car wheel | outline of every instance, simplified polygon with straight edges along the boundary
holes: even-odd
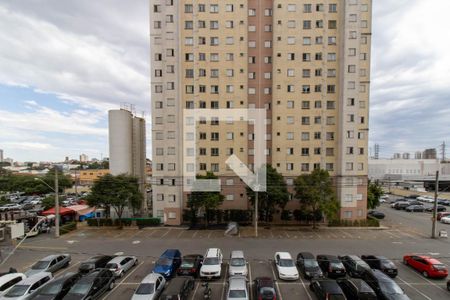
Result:
[[[429,276],[428,272],[425,271],[422,273],[424,277],[428,278]]]
[[[113,289],[115,284],[113,280],[109,285],[108,289],[111,290]]]
[[[119,278],[122,278],[124,275],[124,271],[123,271],[119,274]]]
[[[135,267],[138,263],[138,259],[136,259],[134,263],[134,265]]]

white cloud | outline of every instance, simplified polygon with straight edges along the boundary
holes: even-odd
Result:
[[[31,151],[38,150],[47,150],[52,148],[54,147],[50,144],[46,143],[28,142],[8,142],[1,144],[6,148],[13,148],[21,150],[27,150]]]

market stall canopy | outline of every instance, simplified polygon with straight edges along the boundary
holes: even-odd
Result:
[[[76,211],[67,207],[60,207],[59,212],[61,216],[67,215],[71,215],[76,214]],[[54,207],[52,208],[42,212],[41,214],[45,216],[48,215],[55,215],[55,209]]]

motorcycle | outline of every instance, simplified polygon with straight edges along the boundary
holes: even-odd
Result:
[[[210,288],[208,283],[203,283],[202,285],[204,288],[203,295],[203,299],[211,299],[211,296],[212,292],[211,288]]]

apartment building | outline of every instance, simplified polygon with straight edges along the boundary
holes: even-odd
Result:
[[[221,191],[225,197],[223,209],[247,209],[251,207],[246,198],[245,185],[225,162],[230,155],[235,155],[252,170],[255,157],[254,123],[226,117],[226,110],[262,108],[267,113],[264,122],[266,127],[264,155],[267,161],[283,175],[291,191],[294,178],[318,168],[327,169],[333,177],[341,207],[341,219],[360,219],[366,216],[366,194],[368,167],[368,116],[370,81],[371,0],[294,0],[290,1],[272,0],[150,0],[151,65],[152,81],[153,215],[163,219],[166,224],[180,224],[188,195],[184,188],[183,171],[189,170],[199,174],[211,171],[220,177]],[[195,132],[186,131],[186,112],[191,109],[196,111]],[[184,140],[195,139],[195,148],[184,147]],[[291,200],[286,209],[296,209],[299,201]],[[185,156],[196,156],[195,164],[185,162]]]

